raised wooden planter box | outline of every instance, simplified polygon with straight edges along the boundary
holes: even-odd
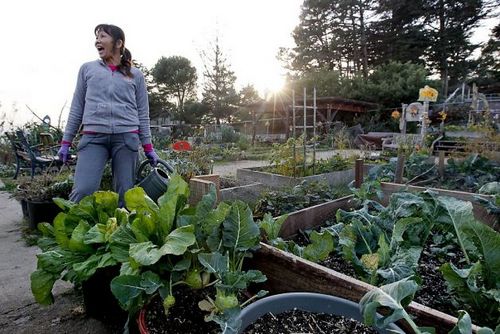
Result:
[[[261,247],[251,261],[250,265],[264,273],[267,277],[267,288],[274,293],[279,293],[297,291],[303,291],[329,294],[358,302],[367,292],[375,287],[362,281],[280,250],[267,244],[261,243]],[[324,225],[325,221],[334,217],[339,208],[347,210],[353,207],[352,196],[347,196],[342,198],[300,210],[290,214],[281,227],[280,236],[286,239],[290,238],[297,234],[299,230],[304,230]],[[418,325],[435,327],[438,333],[446,333],[454,327],[458,319],[450,315],[412,301],[407,310],[414,316]],[[387,183],[382,183],[382,188],[387,202],[391,193],[404,190],[421,191],[426,189],[419,187],[407,187],[403,185]],[[439,194],[451,196],[465,200],[471,200],[463,193],[438,189]],[[486,223],[494,217],[478,209],[474,213],[478,219]],[[399,326],[411,333],[409,326],[403,322],[398,322]],[[473,327],[476,332],[478,327]]]
[[[493,199],[495,196],[478,194],[473,193],[442,189],[440,188],[430,188],[398,184],[394,183],[382,182],[381,186],[385,196],[380,202],[384,205],[388,205],[388,200],[391,194],[395,192],[407,191],[414,192],[421,192],[429,189],[435,191],[441,195],[453,197],[462,200],[471,202],[473,207],[473,214],[476,219],[485,223],[500,233],[500,227],[496,217],[488,213],[485,207],[478,203],[476,201],[474,197],[479,196],[485,199]]]
[[[236,175],[238,180],[249,182],[258,182],[275,189],[288,187],[292,187],[299,184],[304,181],[310,181],[327,182],[328,184],[333,186],[338,185],[346,185],[354,179],[354,168],[342,171],[333,172],[304,177],[290,177],[261,171],[263,167],[258,167],[254,168],[247,168],[237,169]]]
[[[249,262],[250,266],[261,271],[267,276],[266,289],[276,293],[299,291],[323,293],[359,302],[366,293],[375,287],[369,284],[338,272],[303,259],[292,254],[284,252],[274,247],[261,243],[261,247]],[[407,308],[408,312],[415,316],[415,320],[418,325],[435,327],[438,333],[446,333],[454,327],[458,319],[449,315],[418,303],[412,302]],[[409,333],[413,333],[405,322],[398,322],[399,326]]]
[[[242,185],[234,187],[220,189],[220,200],[223,201],[240,200],[244,201],[248,203],[255,203],[262,193],[268,189],[264,184],[256,182],[251,183]]]

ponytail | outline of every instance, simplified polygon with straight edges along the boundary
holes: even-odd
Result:
[[[128,49],[124,47],[121,52],[121,61],[118,67],[118,70],[123,74],[131,78],[133,77],[132,72],[131,74],[132,58],[131,52]]]

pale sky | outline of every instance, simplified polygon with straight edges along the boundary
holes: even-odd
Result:
[[[54,125],[65,102],[66,107],[62,114],[63,121],[67,118],[78,70],[82,63],[98,58],[94,43],[93,29],[99,23],[110,23],[120,26],[126,34],[126,47],[132,52],[133,58],[150,68],[163,56],[167,57],[177,55],[187,57],[197,69],[198,77],[202,77],[203,63],[199,52],[209,49],[217,34],[224,53],[237,77],[236,89],[252,83],[262,94],[267,90],[278,89],[283,82],[284,71],[276,58],[279,47],[294,47],[292,31],[299,22],[300,6],[304,0],[146,0],[142,1],[116,0],[105,1],[87,0],[2,0],[0,15],[0,41],[2,48],[0,55],[0,121],[4,113],[18,125],[34,119],[26,105],[42,117],[49,114]],[[489,30],[485,29],[475,35],[475,41],[487,41]],[[16,114],[12,112],[14,102],[18,110]]]
[[[54,125],[65,102],[67,106],[62,117],[66,119],[74,89],[78,70],[81,64],[98,58],[94,43],[93,28],[100,23],[110,23],[120,26],[125,32],[127,48],[132,52],[132,57],[151,69],[161,56],[167,57],[177,55],[187,57],[197,69],[198,76],[202,78],[203,66],[200,52],[209,49],[218,34],[221,46],[231,68],[237,77],[236,89],[252,83],[262,94],[267,89],[277,89],[283,81],[284,71],[276,58],[279,47],[293,47],[292,31],[299,21],[301,0],[150,0],[138,1],[122,0],[118,1],[74,0],[11,0],[2,2],[0,14],[0,41],[2,48],[0,55],[1,70],[0,75],[0,115],[5,112],[11,115],[12,103],[16,103],[18,110],[14,120],[19,125],[33,118],[25,104],[42,117],[49,114]]]

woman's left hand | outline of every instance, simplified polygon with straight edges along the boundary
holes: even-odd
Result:
[[[155,167],[157,164],[159,159],[160,159],[159,157],[154,150],[152,150],[148,152],[145,152],[145,156],[149,159],[149,162],[152,167]]]

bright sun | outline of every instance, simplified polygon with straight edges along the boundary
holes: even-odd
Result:
[[[277,93],[281,91],[283,87],[285,82],[285,76],[281,73],[281,69],[277,68],[270,68],[265,71],[260,73],[259,77],[255,84],[256,88],[261,94],[264,97]]]

